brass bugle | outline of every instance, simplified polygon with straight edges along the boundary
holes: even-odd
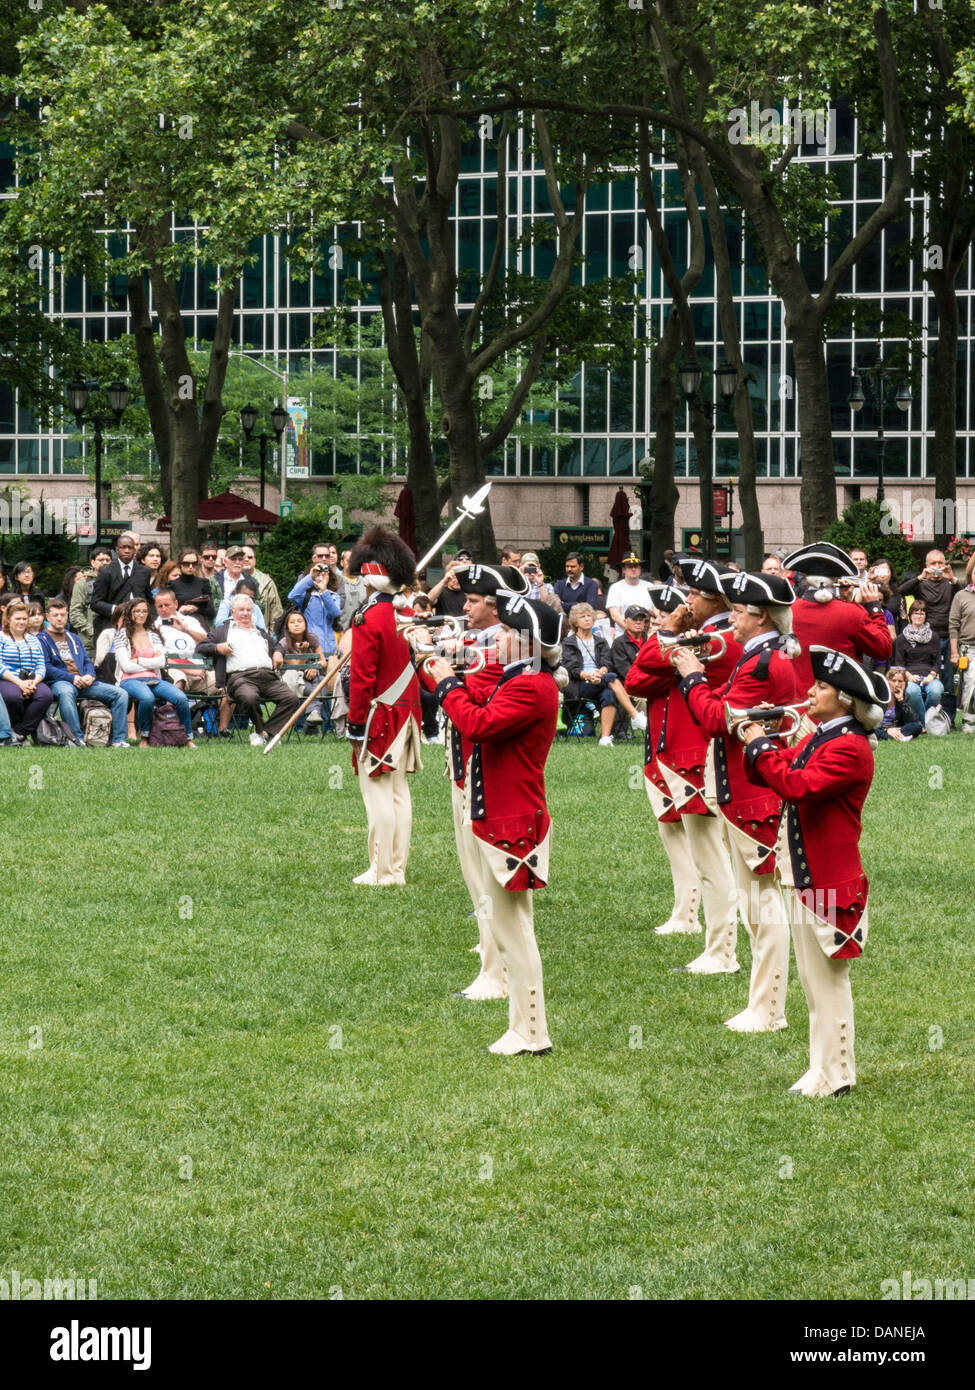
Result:
[[[432,629],[448,628],[452,638],[459,639],[463,636],[464,625],[467,621],[466,615],[432,615],[428,617],[397,615],[395,619],[397,632],[409,639],[410,630],[417,629],[428,632]]]
[[[702,650],[695,653],[703,664],[725,655],[727,644],[725,637],[720,632],[701,632],[683,636],[661,631],[658,635],[658,643],[672,664],[674,656],[679,648],[710,648],[712,643],[719,643],[714,651]]]
[[[736,708],[725,702],[725,722],[728,733],[736,733],[740,741],[745,742],[741,731],[745,725],[751,722],[759,723],[765,728],[766,736],[773,738],[789,738],[797,732],[804,712],[808,707],[809,701],[800,704],[752,708]],[[776,731],[766,726],[778,721],[789,721],[784,728],[782,722]]]
[[[426,675],[432,676],[429,666],[438,659],[446,659],[456,671],[476,673],[483,669],[489,656],[497,653],[494,644],[482,647],[471,644],[460,644],[447,651],[436,649],[421,662],[421,667]]]

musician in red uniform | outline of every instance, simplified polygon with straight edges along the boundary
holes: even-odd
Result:
[[[421,769],[419,685],[408,645],[397,629],[394,596],[414,581],[414,555],[395,534],[377,526],[356,544],[349,561],[349,573],[361,576],[370,595],[353,620],[347,736],[354,742],[353,764],[367,812],[370,867],[352,882],[372,886],[403,885],[412,829],[412,804],[406,775]]]
[[[796,596],[786,578],[774,575],[731,572],[720,577],[721,588],[732,604],[732,634],[743,650],[726,684],[714,691],[708,684],[705,667],[685,648],[676,650],[674,661],[681,678],[679,688],[701,730],[710,739],[705,776],[706,795],[721,809],[740,906],[753,950],[748,1007],[725,1023],[738,1032],[771,1032],[786,1027],[784,1011],[789,955],[788,931],[781,914],[762,911],[775,860],[774,847],[781,807],[779,798],[770,791],[763,794],[745,775],[743,744],[727,728],[724,704],[750,708],[759,704],[786,705],[795,703],[795,680],[789,654],[796,646],[791,636],[791,606]]]
[[[504,999],[508,994],[508,982],[503,959],[486,921],[490,904],[484,893],[480,867],[480,859],[469,819],[464,817],[464,787],[467,767],[471,756],[471,746],[448,719],[446,729],[446,773],[451,779],[451,796],[456,845],[462,872],[471,897],[479,928],[478,952],[481,969],[473,982],[458,993],[468,1000]],[[462,668],[465,687],[478,699],[476,692],[492,690],[504,671],[497,658],[495,640],[501,627],[497,617],[496,594],[502,589],[515,593],[528,593],[529,585],[521,572],[513,566],[491,566],[472,564],[456,568],[453,573],[465,597],[465,611],[468,621],[462,648],[483,649],[486,659],[482,670]]]
[[[660,727],[652,733],[658,774],[680,816],[693,867],[695,889],[699,881],[707,927],[704,951],[682,969],[699,974],[736,973],[740,968],[736,956],[737,924],[737,892],[718,804],[704,785],[708,742],[677,687],[678,675],[658,637],[656,649],[641,655],[643,670],[664,682],[667,693]],[[724,685],[742,653],[731,632],[730,605],[721,585],[721,575],[734,573],[717,562],[689,558],[683,571],[690,587],[682,605],[664,620],[660,632],[675,635],[692,631],[716,634],[726,645],[719,653],[720,642],[712,643],[712,658],[704,663],[706,680],[713,690]]]
[[[791,924],[798,971],[810,1012],[810,1066],[790,1090],[813,1097],[846,1093],[855,1082],[853,1005],[849,970],[850,960],[860,955],[866,941],[868,884],[859,855],[862,810],[875,770],[867,733],[879,725],[891,693],[883,675],[869,672],[847,655],[816,645],[809,654],[815,682],[809,690],[810,714],[818,727],[791,749],[774,744],[756,722],[743,726],[748,776],[778,793],[785,801],[776,852],[777,875],[783,888],[787,915]]]
[[[482,887],[490,908],[485,918],[507,967],[509,994],[509,1028],[489,1049],[503,1055],[550,1052],[540,959],[534,934],[532,892],[546,885],[552,828],[545,797],[544,766],[555,735],[559,699],[553,670],[558,661],[562,615],[540,602],[499,590],[495,599],[502,630],[495,640],[502,671],[494,687],[474,694],[465,688],[446,659],[430,663],[429,675],[445,713],[471,748],[464,790],[466,812],[479,853]]]
[[[806,588],[793,607],[793,633],[803,649],[795,658],[795,671],[798,689],[804,693],[812,683],[813,676],[809,653],[813,646],[820,645],[839,651],[860,661],[866,656],[880,662],[890,661],[893,642],[884,615],[880,588],[870,583],[860,583],[857,602],[847,602],[835,596],[839,582],[844,579],[858,581],[858,567],[847,553],[831,543],[820,542],[802,548],[786,558],[784,565],[806,576]]]
[[[668,920],[654,929],[658,935],[700,932],[698,917],[700,890],[680,810],[659,768],[657,748],[674,684],[674,668],[661,651],[657,634],[652,632],[642,644],[627,674],[625,685],[629,694],[647,699],[648,724],[645,737],[644,784],[671,871],[674,899]],[[669,584],[654,594],[655,608],[663,614],[684,613],[685,591]]]

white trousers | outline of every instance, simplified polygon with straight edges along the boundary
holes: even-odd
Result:
[[[533,894],[531,890],[509,892],[495,878],[486,855],[480,849],[480,841],[474,840],[478,846],[485,904],[484,918],[507,970],[509,1010],[509,1028],[535,1048],[550,1047],[545,1010],[541,961],[534,933],[533,918]]]
[[[815,920],[795,890],[783,889],[787,913],[791,922],[798,972],[809,1010],[810,1068],[799,1084],[804,1093],[812,1095],[828,1095],[842,1087],[855,1085],[853,998],[850,980],[850,959],[830,959],[821,948],[815,929]]]
[[[494,936],[490,929],[490,899],[485,895],[482,874],[481,855],[470,822],[465,823],[464,790],[451,779],[451,797],[455,839],[461,869],[477,917],[479,934],[478,952],[480,957],[482,982],[502,990],[506,987],[504,964]]]
[[[402,883],[410,848],[412,825],[412,805],[406,771],[401,767],[370,779],[360,759],[358,771],[358,781],[367,815],[370,868],[378,883]]]
[[[671,924],[679,929],[691,932],[698,931],[698,906],[700,895],[697,873],[683,819],[676,822],[657,821],[658,832],[669,861],[673,883],[674,901],[669,920]]]
[[[748,932],[752,954],[752,962],[747,1009],[754,1032],[785,1027],[784,1013],[789,961],[789,930],[780,889],[773,874],[757,875],[749,868],[746,852],[751,844],[724,820],[725,835],[738,894],[739,910]]]
[[[723,829],[724,818],[720,815],[705,816],[689,814],[682,819],[697,878],[700,883],[706,926],[705,949],[694,963],[702,973],[733,973],[739,968],[736,956],[737,930],[737,897],[736,886]]]

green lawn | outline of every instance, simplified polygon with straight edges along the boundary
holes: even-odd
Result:
[[[456,862],[441,750],[429,748],[426,771],[414,781],[415,833],[406,889],[353,889],[349,879],[366,866],[363,808],[341,743],[282,747],[267,757],[241,745],[126,753],[25,750],[0,753],[5,837],[0,1032],[3,1059],[0,1278],[97,1277],[99,1297],[205,1298],[446,1297],[878,1298],[885,1277],[970,1277],[975,1190],[972,1161],[972,845],[969,798],[975,743],[958,736],[880,748],[863,852],[872,887],[870,945],[853,967],[859,1085],[848,1098],[814,1102],[786,1094],[806,1066],[807,1014],[793,966],[785,1033],[734,1036],[720,1022],[745,1005],[746,977],[709,979],[669,973],[697,952],[699,939],[652,935],[670,907],[668,870],[638,777],[640,746],[557,745],[548,766],[555,839],[551,887],[535,899],[554,1053],[544,1058],[497,1059],[483,1049],[505,1030],[507,1005],[450,998],[476,974],[475,932]]]

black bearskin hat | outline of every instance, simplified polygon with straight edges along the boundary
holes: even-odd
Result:
[[[352,550],[349,562],[349,574],[361,576],[368,586],[386,593],[395,594],[403,587],[414,583],[416,557],[407,545],[393,532],[378,525],[361,537]]]

